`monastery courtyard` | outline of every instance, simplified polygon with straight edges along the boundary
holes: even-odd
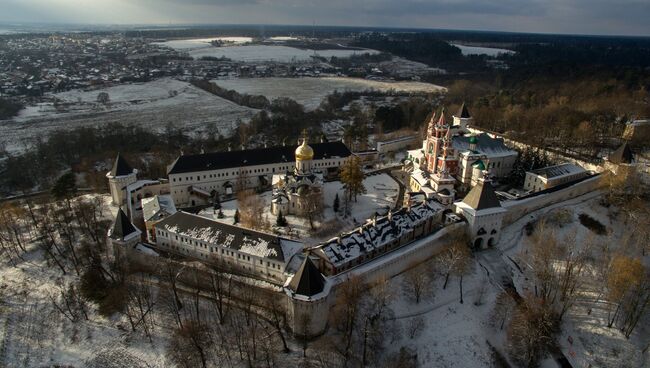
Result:
[[[315,222],[316,231],[311,231],[308,219],[288,214],[285,217],[289,225],[286,229],[275,226],[276,216],[271,213],[271,207],[272,191],[266,191],[258,196],[264,203],[264,214],[274,231],[279,231],[284,235],[289,235],[310,244],[314,244],[331,238],[342,232],[351,230],[373,216],[376,212],[382,215],[386,214],[389,208],[394,208],[400,197],[400,186],[391,176],[385,173],[367,175],[363,182],[367,193],[358,195],[357,202],[350,202],[350,216],[345,216],[343,212],[345,192],[343,185],[340,181],[333,181],[324,183],[323,205],[323,217]],[[237,199],[221,202],[224,218],[218,218],[217,212],[210,207],[201,211],[200,215],[228,224],[233,224],[235,212],[239,205]],[[332,207],[337,193],[340,200],[340,208],[339,213],[335,213]]]

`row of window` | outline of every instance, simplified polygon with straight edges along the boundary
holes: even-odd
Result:
[[[210,252],[211,253],[219,253],[224,256],[235,257],[236,255],[237,259],[248,261],[251,262],[251,258],[250,255],[247,255],[221,247],[217,247],[216,252],[214,246],[189,238],[181,237],[174,235],[174,239],[178,242],[184,243],[198,247]],[[267,261],[266,266],[274,269],[281,270],[282,266],[279,264],[273,262]],[[162,237],[170,238],[169,233],[160,230],[156,230],[157,234]],[[264,262],[261,258],[259,261],[261,266],[264,266]]]
[[[231,173],[227,172],[223,173],[208,174],[200,175],[196,176],[196,180],[197,182],[208,179],[217,178],[222,178],[237,177],[240,173],[237,171],[232,171]],[[252,174],[275,173],[276,167],[266,168],[253,169],[249,170],[242,170],[241,174]],[[333,163],[316,161],[313,166],[319,167],[332,166]],[[285,171],[293,169],[295,165],[285,165],[277,168],[280,171]],[[172,177],[172,182],[183,182],[183,177]],[[187,176],[184,178],[186,182],[194,181],[194,176]],[[334,164],[339,166],[343,163],[340,161]]]

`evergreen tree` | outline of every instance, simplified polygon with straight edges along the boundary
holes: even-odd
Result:
[[[354,199],[355,203],[358,195],[366,192],[365,186],[363,184],[364,174],[361,167],[361,162],[359,158],[353,155],[341,168],[340,177],[341,182],[346,185],[347,196],[349,200]]]
[[[338,193],[337,193],[334,200],[333,205],[333,209],[335,213],[339,213],[338,212],[340,208],[340,201]]]
[[[64,199],[68,200],[75,195],[77,191],[75,175],[71,172],[68,172],[60,177],[52,188],[50,193],[58,200]]]
[[[234,224],[235,224],[239,223],[240,219],[240,214],[238,209],[236,209],[236,211],[234,215]]]
[[[219,209],[219,211],[217,215],[217,218],[221,219],[225,217],[221,209]]]
[[[282,227],[288,226],[287,225],[287,221],[285,217],[283,215],[281,210],[279,210],[278,213],[276,220],[276,225]]]

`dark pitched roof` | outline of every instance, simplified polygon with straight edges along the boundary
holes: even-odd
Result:
[[[471,189],[471,190],[463,200],[462,202],[466,204],[472,208],[476,210],[480,210],[484,209],[497,207],[501,207],[500,202],[497,197],[493,187],[489,181],[479,181],[479,183]]]
[[[629,142],[625,142],[625,143],[612,153],[608,158],[609,161],[616,164],[631,163],[633,159],[633,155],[628,143]]]
[[[465,103],[463,102],[462,106],[459,109],[456,115],[456,117],[465,118],[471,118],[471,116],[469,112]]]
[[[110,173],[113,176],[122,176],[131,174],[134,171],[131,167],[122,156],[118,153],[118,154],[114,162],[112,169]]]
[[[297,294],[307,296],[313,296],[323,291],[325,286],[325,279],[324,277],[308,256],[306,256],[302,264],[290,282],[288,288]]]
[[[454,136],[452,139],[452,144],[453,148],[462,151],[469,150],[471,140],[476,139],[476,149],[488,155],[510,154],[515,154],[517,152],[507,147],[503,138],[493,138],[485,133],[481,133],[481,134],[469,136]]]
[[[284,252],[281,243],[281,238],[273,235],[219,222],[201,216],[179,211],[157,223],[155,227],[210,244],[216,244],[256,256],[274,259],[284,262],[285,258]]]
[[[127,236],[133,233],[138,231],[131,222],[130,220],[121,208],[118,211],[118,212],[110,234],[111,239],[119,240],[123,240]]]
[[[173,164],[168,174],[176,174],[180,173],[213,170],[228,168],[261,165],[283,162],[295,162],[294,152],[298,146],[296,145],[289,146],[284,146],[237,151],[216,152],[212,153],[180,156]],[[309,144],[314,149],[314,159],[316,160],[337,157],[347,157],[351,155],[350,151],[341,141],[331,142]]]

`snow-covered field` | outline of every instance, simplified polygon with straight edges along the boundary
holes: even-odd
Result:
[[[463,55],[482,55],[480,54],[491,56],[497,56],[500,54],[512,54],[516,52],[506,49],[495,48],[487,47],[469,46],[458,44],[451,43],[451,45],[459,48]]]
[[[152,43],[157,45],[166,46],[178,50],[185,51],[193,49],[212,47],[211,42],[217,40],[234,44],[242,44],[252,42],[252,37],[215,37],[213,38],[199,38],[195,39],[173,40],[162,42],[158,42]]]
[[[238,105],[197,88],[186,82],[168,78],[162,78],[151,82],[127,84],[92,90],[75,90],[49,95],[59,101],[56,106],[52,103],[48,103],[27,107],[15,119],[0,121],[0,144],[6,144],[8,150],[21,150],[23,140],[30,141],[38,136],[42,137],[57,129],[71,129],[83,126],[101,126],[114,122],[126,125],[136,125],[149,128],[155,131],[162,131],[170,124],[175,127],[183,127],[190,131],[202,130],[212,122],[222,135],[227,136],[231,134],[238,120],[247,121],[255,114],[256,110]],[[111,101],[105,105],[97,102],[97,95],[102,92],[107,92]]]
[[[334,77],[312,78],[259,78],[216,80],[212,81],[221,87],[252,95],[264,95],[270,100],[280,97],[286,97],[291,98],[304,106],[307,110],[312,110],[318,107],[325,97],[335,91],[360,91],[371,90],[386,91],[393,90],[414,93],[433,93],[445,91],[444,87],[428,83],[406,81],[398,82],[380,81],[357,78]]]
[[[195,39],[183,40],[174,40],[156,43],[156,44],[187,52],[194,58],[209,57],[224,57],[235,61],[252,62],[272,61],[277,62],[294,62],[311,60],[313,55],[328,58],[335,56],[340,58],[349,57],[356,54],[375,54],[380,52],[371,49],[357,50],[334,49],[328,50],[320,50],[300,49],[292,47],[280,45],[242,45],[253,40],[248,37],[223,37],[221,38]],[[213,47],[209,42],[218,39],[233,42],[234,46]],[[283,37],[281,38],[275,38],[274,41],[283,41],[293,39],[289,37]]]
[[[320,50],[300,49],[292,47],[279,45],[243,45],[239,46],[215,47],[193,50],[189,51],[190,56],[195,58],[208,57],[215,57],[219,58],[224,57],[235,61],[248,62],[261,62],[266,61],[287,63],[292,62],[309,61],[314,56],[329,58],[334,57],[343,58],[363,54],[375,54],[380,52],[368,49],[360,50],[345,50],[341,49],[331,50]]]
[[[419,367],[442,367],[477,368],[494,366],[492,352],[488,343],[496,345],[503,339],[503,333],[489,323],[497,291],[489,282],[483,270],[474,262],[472,272],[463,277],[463,304],[460,303],[460,295],[459,278],[452,276],[446,289],[443,290],[444,275],[437,274],[426,296],[417,304],[404,291],[405,274],[398,276],[390,280],[391,290],[395,290],[395,298],[390,306],[395,312],[395,316],[401,326],[402,332],[400,340],[390,345],[388,350],[395,353],[403,346],[416,351]],[[435,261],[430,260],[418,267],[418,271],[435,275]],[[418,324],[420,330],[411,339],[409,329],[412,324]]]

